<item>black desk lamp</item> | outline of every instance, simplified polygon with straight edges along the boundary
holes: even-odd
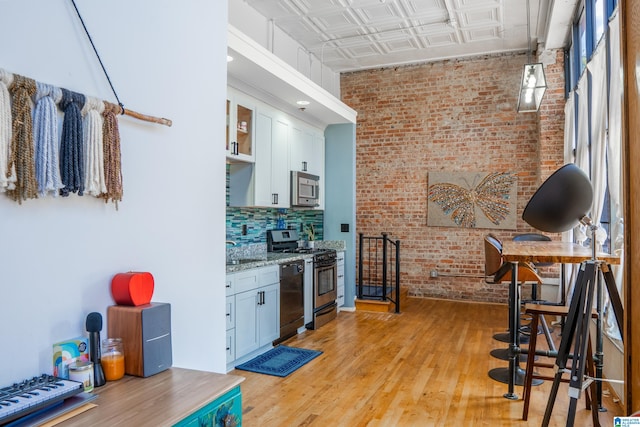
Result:
[[[593,190],[589,178],[576,164],[569,163],[557,170],[541,185],[529,201],[523,212],[522,219],[536,229],[546,232],[562,232],[570,230],[581,222],[592,222],[584,216],[591,208],[593,197]]]

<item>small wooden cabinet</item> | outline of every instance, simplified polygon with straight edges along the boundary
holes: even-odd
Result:
[[[128,376],[116,381],[108,381],[104,386],[94,389],[93,394],[97,395],[96,406],[59,423],[59,427],[77,427],[148,426],[222,426],[233,425],[238,427],[242,426],[242,400],[240,384],[245,379],[239,376],[179,368],[174,367],[147,378]]]
[[[175,427],[216,427],[235,426],[240,427],[242,424],[242,403],[240,387],[238,386],[212,402],[197,411],[173,426]]]

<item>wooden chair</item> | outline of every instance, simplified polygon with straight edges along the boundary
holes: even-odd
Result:
[[[525,313],[531,316],[531,329],[536,330],[541,323],[548,343],[549,351],[545,352],[536,352],[537,338],[537,334],[531,334],[527,355],[528,355],[523,388],[523,398],[524,402],[522,419],[527,421],[532,385],[534,379],[551,381],[555,380],[553,375],[545,375],[534,372],[534,367],[551,368],[555,366],[553,363],[537,361],[535,359],[536,354],[548,357],[557,357],[557,351],[544,318],[545,315],[566,317],[568,313],[569,307],[564,306],[537,304],[525,304]],[[590,386],[591,397],[587,391],[585,391],[586,408],[591,408],[593,424],[595,426],[600,426],[597,406],[592,404],[591,396],[596,396],[596,385],[593,381]],[[595,370],[592,353],[590,337],[588,343],[586,373],[591,376],[595,376]],[[592,310],[592,318],[597,318],[598,314],[595,310]],[[569,382],[569,379],[562,379],[562,382]]]
[[[502,255],[502,242],[492,234],[487,234],[484,238],[485,264],[485,281],[493,284],[510,281],[512,272],[512,264],[504,262]],[[531,263],[519,263],[517,272],[519,283],[532,282],[539,284],[542,283],[542,280]]]

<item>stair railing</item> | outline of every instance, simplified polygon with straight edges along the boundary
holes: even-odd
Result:
[[[388,301],[394,304],[396,313],[400,313],[400,240],[393,241],[388,237],[389,233],[382,232],[380,236],[366,236],[359,232],[359,253],[357,298],[362,299]]]

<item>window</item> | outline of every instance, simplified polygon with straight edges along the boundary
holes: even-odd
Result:
[[[595,48],[605,32],[605,28],[606,22],[605,16],[606,10],[605,12],[606,0],[595,0],[593,4],[593,16],[594,38],[594,48]]]
[[[578,54],[578,76],[582,75],[587,63],[587,36],[586,13],[584,7],[579,16],[578,20],[578,24],[576,29],[577,35],[577,45],[579,49]]]

